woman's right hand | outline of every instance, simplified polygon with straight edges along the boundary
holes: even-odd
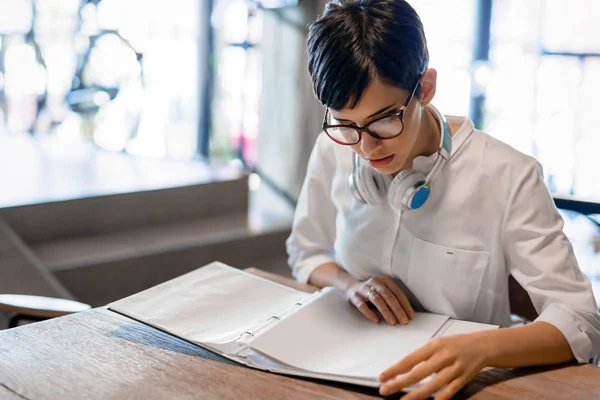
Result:
[[[414,311],[405,294],[393,280],[392,278],[386,275],[376,277],[372,277],[366,281],[358,282],[348,286],[343,293],[350,303],[354,305],[365,317],[375,323],[379,323],[379,317],[369,305],[372,304],[389,325],[395,325],[396,323],[407,324],[409,320],[414,318]]]

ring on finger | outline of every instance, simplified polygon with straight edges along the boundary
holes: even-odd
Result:
[[[371,294],[373,293],[377,293],[377,291],[375,287],[371,286],[370,285],[369,292],[368,290],[366,298],[369,299],[370,299]]]

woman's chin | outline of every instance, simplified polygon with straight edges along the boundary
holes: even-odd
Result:
[[[400,170],[400,168],[391,164],[389,165],[375,168],[378,173],[385,175],[393,175],[395,176]]]

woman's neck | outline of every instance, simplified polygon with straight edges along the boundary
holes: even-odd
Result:
[[[425,107],[422,112],[422,116],[420,130],[418,133],[417,144],[416,142],[417,148],[413,156],[409,157],[404,166],[398,171],[391,176],[394,177],[401,171],[412,168],[414,159],[420,156],[429,156],[436,153],[439,148],[439,144],[441,139],[440,126],[441,121],[438,121],[433,112],[427,107]]]

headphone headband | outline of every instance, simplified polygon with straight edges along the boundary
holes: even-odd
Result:
[[[349,188],[355,199],[362,203],[375,205],[383,203],[387,199],[394,206],[406,209],[415,209],[421,207],[429,196],[430,190],[429,183],[438,175],[446,161],[450,158],[452,150],[452,136],[446,118],[432,104],[426,105],[434,112],[440,128],[440,143],[438,147],[436,160],[427,175],[411,169],[399,172],[393,180],[389,175],[380,174],[373,167],[360,165],[360,158],[354,151],[352,172],[349,178]]]
[[[440,143],[437,151],[438,155],[433,166],[427,175],[425,184],[428,184],[431,180],[435,178],[441,169],[442,165],[450,158],[452,149],[452,139],[449,126],[445,117],[437,108],[430,104],[426,107],[430,107],[435,112],[440,124]]]

